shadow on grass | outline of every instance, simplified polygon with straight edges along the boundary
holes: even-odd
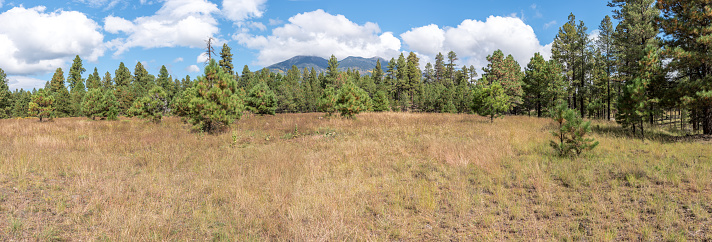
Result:
[[[646,139],[663,143],[696,142],[707,142],[712,141],[712,135],[706,135],[700,134],[692,135],[684,133],[681,131],[673,131],[663,130],[659,128],[654,128],[646,127],[645,134],[645,139]],[[641,139],[641,134],[637,130],[634,134],[630,129],[626,129],[620,126],[596,125],[592,125],[592,131],[600,135],[605,135],[614,137],[618,137],[634,139]]]

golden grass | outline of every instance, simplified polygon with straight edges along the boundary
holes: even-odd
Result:
[[[592,152],[576,159],[558,158],[548,146],[552,122],[547,119],[514,116],[497,120],[491,125],[488,119],[470,115],[400,113],[368,113],[359,115],[356,120],[321,118],[320,114],[282,114],[274,116],[255,116],[239,121],[230,131],[217,136],[192,133],[175,117],[157,125],[134,119],[111,122],[72,118],[43,123],[30,119],[0,121],[0,240],[227,240],[500,240],[504,239],[527,240],[561,239],[572,240],[712,240],[712,148],[709,142],[675,143],[637,139],[619,135],[611,123],[595,122],[597,132],[594,136],[602,144]]]

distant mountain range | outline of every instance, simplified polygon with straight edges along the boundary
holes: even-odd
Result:
[[[287,60],[266,67],[273,72],[281,73],[285,73],[292,68],[293,64],[301,71],[306,67],[309,71],[313,67],[317,73],[326,71],[328,67],[328,60],[324,58],[315,56],[296,56]],[[353,71],[357,70],[362,74],[368,74],[374,69],[378,60],[380,60],[383,69],[388,63],[385,59],[378,57],[367,58],[351,56],[339,61],[339,71],[345,71],[349,69]]]

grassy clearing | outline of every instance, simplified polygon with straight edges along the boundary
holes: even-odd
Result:
[[[360,114],[357,120],[319,118],[320,114],[282,114],[275,116],[255,116],[241,121],[229,132],[216,136],[192,133],[177,119],[170,118],[157,125],[131,119],[114,122],[94,121],[77,118],[40,123],[34,119],[0,121],[0,240],[237,240],[459,240],[504,239],[527,240],[548,239],[585,240],[711,240],[712,235],[712,147],[709,141],[670,142],[663,133],[647,141],[626,136],[611,123],[594,122],[595,138],[602,143],[593,152],[573,160],[556,157],[549,145],[551,120],[526,117],[507,117],[492,124],[485,118],[468,115],[396,113]]]

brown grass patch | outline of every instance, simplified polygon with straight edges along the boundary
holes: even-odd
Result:
[[[472,115],[403,113],[365,113],[353,120],[322,118],[321,114],[281,114],[274,116],[255,116],[239,121],[228,132],[218,135],[193,133],[176,118],[168,118],[158,125],[131,118],[114,122],[69,118],[40,123],[33,119],[0,120],[0,204],[0,240],[264,240],[535,240],[551,238],[581,240],[711,240],[712,190],[710,145],[702,142],[670,143],[641,140],[600,133],[595,136],[602,144],[592,153],[573,160],[557,158],[548,146],[550,120],[525,117],[506,117],[489,124],[488,119]],[[614,124],[597,122],[596,125],[608,127]]]

